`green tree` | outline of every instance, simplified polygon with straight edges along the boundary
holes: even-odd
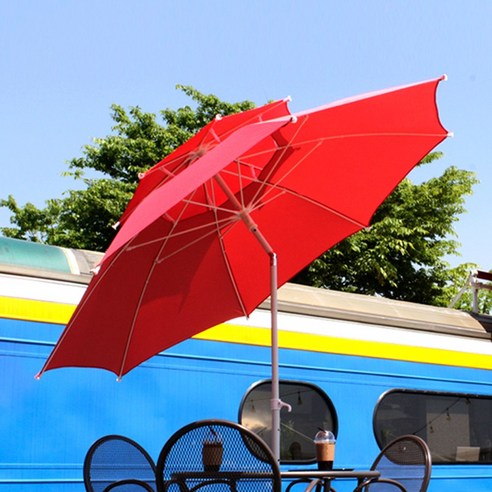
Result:
[[[462,277],[466,280],[464,272],[474,265],[463,265],[461,270],[451,269],[444,259],[449,255],[456,255],[458,246],[453,225],[464,211],[464,197],[471,193],[476,180],[473,173],[450,167],[440,176],[417,185],[406,178],[377,211],[369,228],[354,235],[327,252],[300,273],[294,280],[300,283],[335,289],[439,305],[447,304],[457,290],[451,283]],[[143,112],[139,107],[130,108],[128,112],[118,105],[112,105],[112,117],[115,123],[109,136],[95,139],[93,143],[84,147],[83,156],[70,160],[67,175],[83,182],[84,189],[67,191],[62,198],[47,200],[45,208],[40,209],[29,203],[21,208],[11,195],[0,201],[0,205],[11,210],[11,226],[0,229],[5,236],[69,247],[104,251],[115,234],[111,226],[116,223],[132,195],[138,181],[138,175],[166,156],[218,114],[224,115],[253,108],[252,102],[225,103],[213,95],[204,95],[190,86],[177,86],[196,103],[176,110],[166,109],[160,112],[161,124],[155,114]],[[421,164],[427,164],[440,157],[440,153],[432,153]],[[87,170],[99,177],[86,177]]]

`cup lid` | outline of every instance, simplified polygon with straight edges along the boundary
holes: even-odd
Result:
[[[331,431],[323,429],[320,429],[318,433],[317,433],[315,437],[315,441],[328,441],[333,442],[335,441],[335,437],[333,433]]]

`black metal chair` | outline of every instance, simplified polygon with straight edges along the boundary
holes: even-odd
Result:
[[[84,484],[88,492],[107,492],[114,489],[119,492],[156,491],[155,478],[155,464],[147,452],[136,442],[126,437],[118,435],[107,435],[94,442],[87,452],[84,463]]]
[[[162,492],[193,492],[203,488],[205,492],[281,492],[281,480],[279,466],[270,449],[260,437],[239,424],[223,420],[202,420],[188,425],[177,431],[165,444],[158,458],[156,469],[157,491]]]
[[[408,492],[426,492],[430,479],[432,463],[429,449],[424,440],[414,435],[405,435],[397,438],[386,445],[382,450],[372,465],[371,470],[378,470],[382,475],[376,479],[367,480],[358,486],[354,492],[377,492],[381,491]]]
[[[103,492],[109,492],[114,490],[118,492],[140,492],[144,491],[151,492],[155,492],[155,489],[145,482],[138,480],[132,479],[123,480],[114,482],[105,488]]]

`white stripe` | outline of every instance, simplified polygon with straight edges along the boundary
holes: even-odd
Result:
[[[326,318],[317,318],[313,316],[297,315],[279,312],[278,317],[278,326],[280,331],[286,331],[330,337],[409,346],[410,347],[422,347],[476,354],[492,355],[492,343],[487,339],[470,338],[445,334],[433,333],[387,326]],[[77,305],[86,289],[85,285],[74,284],[53,280],[24,277],[14,277],[0,273],[0,296]],[[266,310],[257,310],[248,318],[236,318],[228,323],[270,329],[270,313]]]
[[[286,313],[278,313],[278,327],[280,331],[286,331],[346,339],[403,345],[411,347],[422,347],[488,355],[492,355],[492,343],[489,339],[469,338],[446,334],[432,333],[415,330],[379,325],[325,318],[318,318],[310,316],[297,315]],[[270,313],[266,311],[254,311],[249,319],[237,318],[229,323],[258,327],[270,328]]]
[[[54,280],[44,279],[36,279],[28,277],[14,277],[10,275],[0,274],[0,296],[60,303],[77,305],[80,300],[86,288],[84,284],[72,284]]]

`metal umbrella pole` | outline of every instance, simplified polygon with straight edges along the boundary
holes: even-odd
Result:
[[[280,460],[280,434],[281,430],[280,417],[280,411],[284,406],[290,412],[292,407],[280,399],[279,388],[278,336],[277,313],[278,313],[277,290],[277,257],[273,250],[270,254],[270,267],[271,301],[270,305],[271,317],[271,366],[272,380],[271,401],[272,423],[271,448],[274,455],[279,462]]]
[[[279,385],[278,354],[278,328],[277,271],[278,267],[277,262],[277,256],[273,249],[252,219],[247,210],[245,210],[224,181],[218,174],[214,178],[224,192],[238,210],[238,215],[258,241],[270,258],[270,294],[271,304],[270,308],[271,314],[271,415],[272,422],[271,439],[271,450],[278,462],[280,459],[280,411],[283,406],[291,412],[291,406],[280,399]]]

